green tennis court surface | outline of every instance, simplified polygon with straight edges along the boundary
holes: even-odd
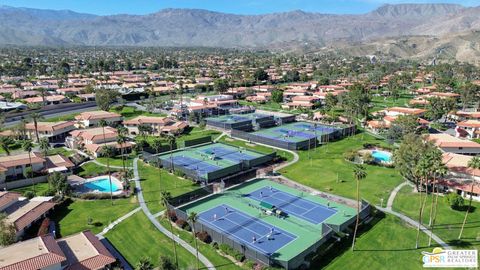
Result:
[[[304,193],[300,191],[266,179],[259,179],[239,185],[220,194],[216,194],[180,208],[178,209],[187,213],[191,212],[202,213],[200,222],[204,225],[225,236],[243,245],[252,242],[252,235],[263,235],[264,228],[274,228],[285,236],[276,242],[267,243],[267,247],[263,247],[264,251],[274,252],[270,256],[278,262],[284,262],[288,264],[292,260],[298,261],[299,256],[306,256],[304,251],[309,250],[314,251],[331,236],[333,226],[337,228],[352,222],[355,218],[356,212],[354,208],[328,200],[324,198]],[[235,211],[235,217],[224,222],[229,224],[223,224],[219,221],[215,223],[215,218],[219,218],[225,214],[225,206]],[[254,233],[249,228],[250,224],[261,224],[262,230]],[[276,209],[286,213],[286,217],[274,215]],[[313,209],[315,213],[309,211]],[[229,216],[234,214],[229,212]],[[312,209],[303,209],[307,207]]]

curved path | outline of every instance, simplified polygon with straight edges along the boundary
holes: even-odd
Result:
[[[148,208],[144,199],[138,169],[138,158],[134,158],[133,162],[134,178],[137,190],[138,200],[143,211],[148,218],[155,227],[169,238],[172,239],[188,251],[194,256],[196,256],[196,249],[186,242],[162,226]],[[199,260],[204,264],[206,268],[214,270],[216,269],[214,265],[203,255],[199,252]]]
[[[398,192],[404,187],[408,185],[411,185],[407,182],[403,182],[403,183],[399,185],[391,192],[387,202],[387,207],[385,208],[376,206],[378,207],[376,208],[383,212],[394,215],[399,218],[411,225],[417,228],[418,228],[419,224],[418,222],[407,216],[398,212],[392,210],[393,203]],[[422,224],[421,224],[420,228],[422,232],[423,232],[429,236],[431,235],[433,240],[434,240],[445,249],[451,249],[451,247],[445,242],[435,234],[432,234],[430,230]]]

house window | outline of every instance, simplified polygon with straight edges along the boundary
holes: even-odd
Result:
[[[460,147],[457,149],[462,150],[463,150],[463,147]]]

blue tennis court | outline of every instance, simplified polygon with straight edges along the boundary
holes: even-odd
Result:
[[[218,157],[220,158],[238,162],[238,161],[247,160],[252,160],[256,158],[253,156],[240,151],[239,149],[233,149],[235,150],[225,148],[223,147],[213,147],[208,149],[203,150],[203,153],[210,154],[214,154]]]
[[[247,195],[249,197],[255,200],[268,203],[285,212],[290,215],[292,215],[305,220],[314,224],[322,223],[325,220],[336,213],[337,211],[333,209],[303,198],[273,188],[263,187]]]
[[[182,166],[189,169],[196,170],[207,173],[215,171],[221,169],[221,167],[217,166],[192,158],[184,156],[173,156],[172,160],[175,166]]]
[[[222,204],[199,214],[199,219],[206,225],[217,230],[222,233],[234,238],[244,244],[266,255],[270,255],[297,238],[296,236],[266,223],[256,218],[242,212],[229,206]],[[273,228],[273,234],[271,232]]]

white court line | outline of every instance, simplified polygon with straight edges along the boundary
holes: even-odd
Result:
[[[245,215],[240,211],[232,207],[227,206],[230,209],[236,210],[221,217],[232,223],[240,228],[245,229],[256,235],[260,236],[256,242],[261,239],[267,237],[269,233],[262,235],[242,225],[237,223],[230,219],[225,218],[231,214],[236,213],[242,216],[254,221],[259,224],[268,229],[269,228],[262,224],[262,221],[260,221],[254,217]],[[204,219],[206,221],[224,233],[224,234],[231,235],[238,240],[244,242],[248,245],[253,247],[255,249],[259,250],[264,253],[268,254],[269,252],[261,248],[256,246],[252,243],[233,234],[220,227],[210,220]],[[283,233],[279,231],[282,235],[286,236],[289,241],[284,245],[272,252],[275,252],[285,246],[290,242],[297,238],[296,236],[290,236],[288,232]],[[200,215],[213,209],[213,208],[200,213]]]

